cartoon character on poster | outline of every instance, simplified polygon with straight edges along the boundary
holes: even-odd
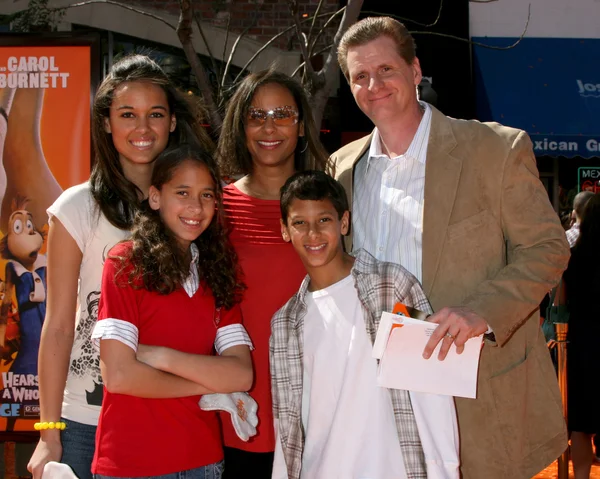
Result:
[[[13,308],[13,296],[16,298],[20,339],[18,352],[9,370],[14,375],[37,376],[38,352],[41,332],[46,310],[46,257],[39,254],[44,242],[43,235],[35,229],[31,213],[26,209],[27,199],[18,196],[12,203],[12,213],[9,218],[7,234],[0,241],[0,256],[7,260],[5,272],[4,297],[0,311],[0,347],[4,347],[9,314]],[[34,398],[30,391],[25,391],[23,400],[30,401]],[[18,383],[29,383],[26,377]]]
[[[44,240],[43,234],[35,229],[31,214],[26,208],[27,200],[21,196],[12,201],[12,213],[9,218],[7,234],[0,241],[0,257],[7,260],[5,269],[4,294],[0,308],[0,349],[4,354],[4,362],[12,362],[7,373],[3,374],[4,391],[3,400],[10,399],[13,408],[8,419],[8,425],[12,429],[16,420],[21,414],[21,408],[26,405],[37,405],[39,400],[37,372],[39,343],[46,310],[46,257],[40,253]]]
[[[0,281],[2,279],[0,309],[0,340],[1,402],[0,417],[6,420],[5,430],[14,430],[17,420],[35,418],[39,411],[38,372],[38,352],[46,308],[46,256],[40,253],[44,245],[45,232],[47,225],[45,210],[60,193],[61,189],[49,170],[42,147],[40,135],[40,122],[45,92],[41,89],[17,89],[5,88],[0,90],[0,201],[2,205],[0,212],[0,229],[3,234],[0,240]]]
[[[24,39],[16,45],[0,38],[0,413],[0,441],[3,431],[33,431],[34,422],[39,420],[38,353],[41,332],[46,310],[46,239],[48,228],[47,209],[66,188],[87,181],[90,170],[90,150],[91,47],[84,41],[85,46],[51,45],[37,46],[33,40]]]

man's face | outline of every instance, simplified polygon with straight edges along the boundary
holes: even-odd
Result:
[[[397,120],[416,107],[416,87],[420,82],[422,77],[419,61],[415,58],[414,62],[410,65],[398,54],[395,42],[387,36],[382,36],[363,45],[348,48],[347,61],[350,87],[353,95],[360,109],[378,126],[389,120]]]

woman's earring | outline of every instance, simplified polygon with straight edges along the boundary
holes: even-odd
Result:
[[[300,137],[305,144],[303,149],[299,152],[301,153],[303,153],[307,150],[308,146],[308,142],[304,136],[303,136],[301,137]]]

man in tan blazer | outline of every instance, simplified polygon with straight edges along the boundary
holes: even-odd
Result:
[[[411,272],[420,278],[435,312],[430,320],[440,323],[423,355],[430,356],[435,346],[441,341],[440,360],[452,346],[461,352],[467,339],[485,332],[476,399],[456,398],[461,446],[461,471],[464,479],[528,479],[556,459],[566,448],[567,436],[556,378],[540,328],[538,306],[544,294],[556,284],[568,261],[569,249],[559,221],[540,182],[530,140],[525,132],[497,124],[451,119],[417,99],[416,88],[422,78],[419,62],[415,55],[413,39],[402,24],[388,17],[367,18],[352,26],[341,40],[337,57],[359,107],[377,126],[372,134],[342,148],[334,154],[336,176],[346,188],[353,211],[352,230],[347,242],[348,249],[364,248],[379,259],[418,265]],[[405,174],[415,174],[403,187]]]

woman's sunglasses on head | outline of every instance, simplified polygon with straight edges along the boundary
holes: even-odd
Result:
[[[246,122],[248,126],[257,127],[264,125],[269,117],[271,118],[274,125],[279,126],[290,126],[295,125],[298,121],[299,113],[297,109],[291,106],[281,106],[267,111],[260,108],[250,107],[248,113]]]

